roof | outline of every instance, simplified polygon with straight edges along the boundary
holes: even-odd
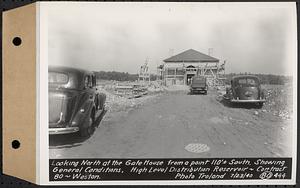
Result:
[[[48,67],[49,72],[59,72],[66,73],[81,74],[93,74],[91,73],[93,72],[82,69],[70,67],[62,66],[61,66],[52,65]]]
[[[208,55],[204,54],[193,49],[190,49],[183,52],[169,58],[164,60],[164,62],[219,62],[219,59],[217,59]]]
[[[92,72],[85,70],[71,67],[59,66],[49,66],[48,68],[48,72],[54,72],[66,74],[68,75],[68,83],[59,85],[63,85],[65,89],[77,89],[81,90],[84,89],[85,85],[85,76],[88,75],[93,74]],[[51,85],[56,87],[57,84],[53,83],[49,84],[50,88],[51,86]]]

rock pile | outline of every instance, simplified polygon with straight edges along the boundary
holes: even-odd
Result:
[[[275,116],[277,116],[283,119],[290,119],[292,114],[292,87],[290,86],[269,86],[269,87],[265,89],[266,100],[267,100],[262,109],[262,111],[271,113]]]
[[[148,91],[151,92],[160,92],[164,91],[164,88],[161,83],[157,82],[151,82],[147,87]]]
[[[129,109],[130,108],[135,108],[141,105],[149,99],[154,97],[153,95],[149,95],[141,97],[142,98],[133,98],[129,99],[129,98],[116,95],[113,91],[103,89],[100,91],[106,94],[106,106],[108,110],[112,112],[125,111]]]

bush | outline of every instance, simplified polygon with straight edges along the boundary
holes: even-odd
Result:
[[[98,71],[100,72],[95,72],[96,78],[102,80],[108,80],[125,81],[134,81],[138,80],[138,74],[129,74],[128,72],[124,72],[108,71]],[[150,77],[151,81],[156,80],[156,75],[151,74]]]

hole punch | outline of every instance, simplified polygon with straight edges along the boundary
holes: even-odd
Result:
[[[20,147],[20,142],[17,140],[13,140],[12,143],[12,148],[17,149]]]
[[[19,37],[14,37],[12,41],[15,46],[20,46],[22,42],[21,38]]]

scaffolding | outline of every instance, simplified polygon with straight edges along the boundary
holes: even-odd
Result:
[[[225,86],[225,79],[226,79],[224,75],[225,75],[225,65],[226,61],[224,61],[224,63],[220,65],[219,64],[218,62],[216,66],[208,66],[206,65],[203,69],[203,74],[201,75],[208,77],[208,85],[211,86]],[[205,74],[208,72],[209,72],[209,74]]]
[[[160,76],[165,85],[167,85],[168,80],[172,80],[170,85],[177,84],[182,84],[189,85],[190,81],[193,76],[204,76],[208,79],[207,80],[209,86],[224,86],[225,84],[224,79],[225,81],[225,65],[226,61],[223,62],[225,63],[221,64],[221,66],[219,62],[214,64],[215,65],[211,65],[211,63],[200,63],[197,65],[188,65],[191,64],[187,62],[183,63],[181,67],[166,67],[165,64],[162,66],[158,66],[157,68],[157,72],[160,73]]]
[[[138,82],[142,82],[144,83],[149,82],[150,84],[150,76],[148,64],[148,60],[147,58],[145,64],[140,67],[138,78]]]

